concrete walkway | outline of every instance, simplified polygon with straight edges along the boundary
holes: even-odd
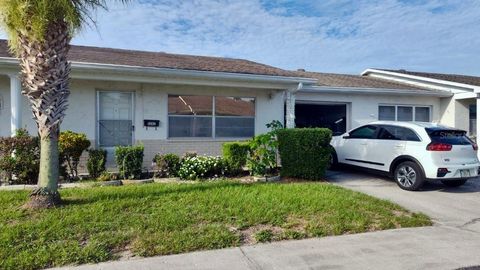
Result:
[[[156,257],[63,268],[79,270],[142,269],[454,269],[471,266],[480,265],[480,180],[474,181],[459,189],[446,189],[438,184],[429,184],[422,192],[409,192],[401,190],[393,182],[388,179],[358,172],[353,173],[341,172],[329,172],[328,177],[331,182],[351,189],[361,191],[382,198],[388,199],[414,211],[421,211],[431,216],[436,224],[431,227],[402,229],[333,237],[318,238],[295,241],[287,241],[235,248]]]

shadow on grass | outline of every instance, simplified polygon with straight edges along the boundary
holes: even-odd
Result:
[[[62,207],[80,205],[90,204],[102,201],[107,201],[129,199],[135,199],[142,198],[144,195],[150,197],[159,197],[172,194],[177,194],[195,192],[204,192],[210,190],[235,187],[248,187],[254,185],[263,185],[268,183],[246,183],[222,181],[220,182],[213,182],[193,184],[184,184],[176,186],[163,187],[160,189],[154,189],[159,184],[141,185],[142,186],[129,187],[129,189],[121,189],[127,186],[111,187],[110,186],[108,191],[104,190],[94,191],[92,192],[97,194],[90,195],[85,193],[77,194],[67,197],[62,197]],[[145,190],[148,186],[152,189]]]

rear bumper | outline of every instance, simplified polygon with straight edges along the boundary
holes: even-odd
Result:
[[[478,176],[479,175],[480,163],[475,163],[477,164],[470,164],[450,166],[444,166],[449,170],[446,174],[441,177],[440,178],[437,174],[437,169],[430,172],[426,173],[426,178],[430,180],[455,180],[473,178]]]

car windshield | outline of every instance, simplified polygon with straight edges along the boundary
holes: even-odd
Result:
[[[432,141],[432,142],[445,143],[453,145],[467,145],[472,144],[472,141],[466,136],[466,132],[461,130],[446,130],[430,129],[426,128],[426,130],[428,134]]]

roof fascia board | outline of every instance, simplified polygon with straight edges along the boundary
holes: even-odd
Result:
[[[374,88],[368,88],[346,87],[340,87],[318,86],[309,86],[304,88],[299,92],[306,93],[315,93],[352,94],[359,94],[357,93],[366,94],[371,94],[394,95],[411,95],[422,96],[445,97],[450,97],[454,95],[450,92],[446,91],[432,91],[400,89]]]
[[[72,78],[82,79],[127,81],[131,81],[132,79],[141,80],[141,82],[162,83],[168,81],[171,83],[181,83],[181,81],[189,82],[196,85],[195,81],[203,82],[203,84],[226,85],[230,86],[233,82],[236,85],[258,85],[258,88],[264,88],[269,85],[272,85],[266,88],[289,88],[297,86],[299,83],[306,84],[315,84],[317,80],[312,78],[277,76],[250,74],[206,71],[145,67],[118,65],[91,63],[72,61]],[[19,61],[15,58],[4,57],[0,57],[0,67],[18,68]]]
[[[393,79],[397,78],[404,79],[411,82],[416,84],[420,84],[423,86],[435,89],[443,89],[441,90],[447,89],[465,91],[471,91],[478,92],[480,91],[480,87],[473,85],[454,82],[446,80],[442,80],[430,78],[422,76],[419,76],[388,71],[373,69],[367,69],[360,74],[363,76],[367,76],[371,74],[375,75],[376,74],[387,76],[385,78],[389,77]]]
[[[476,99],[478,95],[477,93],[469,92],[465,92],[463,93],[458,93],[454,94],[454,98],[455,100],[470,99],[474,98]]]

